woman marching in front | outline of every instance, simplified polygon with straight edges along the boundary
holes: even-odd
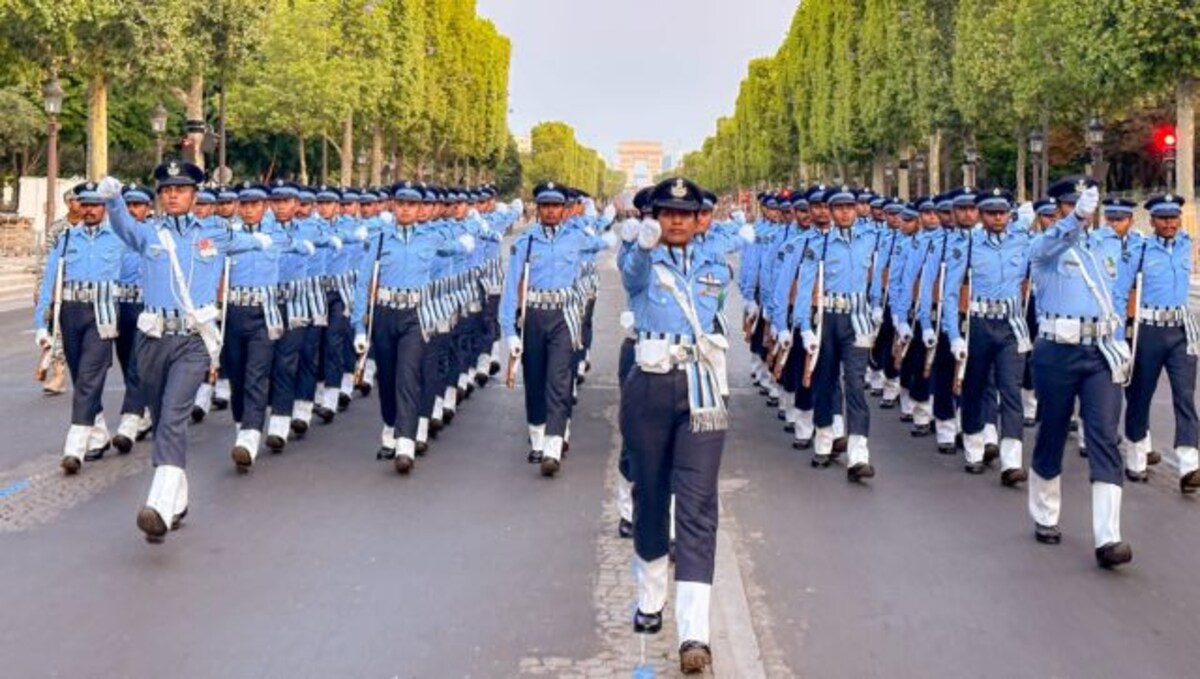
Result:
[[[723,336],[711,334],[724,285],[713,285],[706,266],[713,255],[691,244],[702,203],[702,190],[687,179],[673,178],[658,184],[651,197],[654,219],[645,220],[638,229],[637,244],[622,262],[622,279],[632,305],[639,310],[635,365],[622,385],[621,427],[633,470],[635,567],[638,583],[638,605],[634,620],[635,633],[655,633],[661,629],[668,579],[669,510],[671,495],[675,494],[676,534],[675,556],[676,606],[681,670],[688,674],[701,672],[712,663],[709,645],[709,605],[713,576],[718,513],[717,480],[728,420],[724,399],[726,341]]]

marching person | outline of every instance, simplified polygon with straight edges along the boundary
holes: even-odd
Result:
[[[932,434],[932,411],[930,381],[924,374],[926,346],[922,341],[914,342],[914,336],[922,335],[924,326],[918,317],[915,301],[922,298],[920,288],[924,259],[931,246],[930,239],[939,231],[940,225],[936,211],[936,197],[926,196],[918,198],[901,211],[900,235],[890,263],[888,287],[890,310],[895,337],[887,359],[899,373],[901,422],[913,422],[910,434],[914,437],[924,437]]]
[[[1002,485],[1012,487],[1027,479],[1023,466],[1023,415],[1021,406],[1020,385],[1024,364],[1023,354],[1031,350],[1032,345],[1023,315],[1021,287],[1028,260],[1029,238],[1027,231],[1009,228],[1013,197],[1010,192],[997,188],[980,197],[977,204],[984,228],[970,231],[965,250],[955,249],[949,258],[946,276],[942,326],[950,341],[950,349],[955,361],[955,380],[961,396],[961,414],[967,474],[981,474],[985,471],[984,403],[991,382],[999,392],[1001,432],[999,455]],[[959,320],[963,308],[967,313],[963,326]]]
[[[1124,324],[1114,310],[1111,292],[1118,271],[1102,264],[1087,246],[1083,226],[1090,222],[1099,204],[1099,193],[1094,181],[1080,181],[1072,193],[1059,196],[1059,201],[1074,205],[1073,211],[1043,233],[1030,248],[1034,283],[1039,293],[1039,336],[1034,346],[1033,373],[1041,414],[1029,480],[1029,509],[1038,542],[1057,545],[1061,540],[1060,528],[1062,458],[1068,426],[1077,398],[1087,444],[1092,494],[1093,534],[1097,564],[1108,569],[1132,561],[1132,548],[1122,538],[1120,527],[1123,473],[1116,432],[1120,403],[1120,388],[1130,368],[1129,346],[1124,343]]]
[[[121,455],[130,452],[135,442],[141,440],[150,433],[152,426],[142,397],[136,361],[137,319],[142,310],[141,269],[141,255],[125,247],[122,257],[120,275],[113,292],[117,303],[118,331],[114,343],[124,382],[124,395],[121,408],[121,418],[116,432],[112,438],[112,444]],[[141,223],[151,216],[153,199],[149,190],[132,182],[122,190],[122,196],[133,217]]]
[[[84,182],[74,188],[74,198],[79,204],[80,224],[63,230],[49,252],[34,314],[35,340],[39,349],[49,352],[58,335],[73,384],[71,419],[60,464],[66,475],[79,473],[84,460],[99,460],[110,445],[107,427],[104,421],[102,399],[106,376],[113,358],[113,341],[118,331],[118,319],[114,289],[120,276],[125,246],[106,218],[105,202],[95,182]],[[119,198],[120,184],[114,189]],[[60,287],[58,271],[62,270]]]
[[[1149,418],[1152,400],[1161,374],[1165,369],[1170,384],[1175,422],[1175,452],[1178,463],[1180,491],[1184,494],[1194,494],[1200,487],[1200,440],[1194,396],[1196,388],[1197,356],[1200,352],[1200,332],[1189,308],[1189,284],[1192,267],[1192,243],[1179,224],[1184,198],[1171,194],[1153,196],[1144,206],[1150,213],[1153,233],[1130,251],[1118,289],[1121,295],[1117,307],[1125,308],[1121,301],[1129,297],[1140,273],[1140,303],[1134,307],[1134,362],[1132,378],[1126,390],[1125,431],[1126,444],[1125,459],[1127,477],[1135,481],[1147,480],[1147,455],[1150,451]]]
[[[157,167],[154,174],[163,214],[144,224],[133,220],[120,197],[120,183],[110,177],[100,181],[96,192],[104,199],[112,229],[126,245],[142,254],[145,308],[137,324],[142,333],[137,357],[143,392],[155,423],[152,458],[156,470],[147,500],[137,517],[137,524],[150,542],[161,542],[169,530],[177,526],[186,513],[188,492],[186,474],[187,427],[193,396],[220,354],[220,337],[215,325],[217,314],[214,304],[225,255],[269,247],[272,241],[264,234],[245,234],[204,225],[190,214],[198,185],[204,178],[203,170],[189,163],[170,161]]]
[[[891,409],[898,405],[901,393],[898,367],[889,359],[896,336],[896,327],[893,321],[890,306],[889,284],[891,279],[892,265],[897,257],[897,247],[905,242],[900,239],[904,224],[909,224],[910,232],[915,230],[917,214],[915,210],[900,201],[889,201],[882,207],[887,222],[874,226],[875,250],[872,268],[870,272],[869,299],[874,330],[874,339],[871,351],[868,375],[872,396],[881,396],[880,408]]]
[[[802,344],[815,366],[811,369],[814,398],[815,449],[812,463],[814,467],[827,467],[834,452],[834,413],[841,405],[835,402],[833,384],[841,382],[845,400],[848,462],[847,476],[850,481],[858,482],[875,476],[868,449],[869,412],[864,391],[866,369],[872,332],[868,297],[869,271],[874,234],[854,230],[856,197],[849,187],[832,190],[826,200],[834,225],[822,235],[811,240],[804,257],[797,293],[796,313]],[[816,293],[819,307],[816,311],[802,301],[814,298]],[[791,334],[785,333],[780,340],[792,342]]]
[[[1026,357],[1022,380],[1023,425],[1028,428],[1036,425],[1038,417],[1037,400],[1033,385],[1032,372],[1032,351]],[[1054,198],[1046,197],[1033,202],[1032,207],[1035,216],[1029,227],[1031,242],[1044,231],[1054,225],[1058,218],[1057,202]],[[1027,289],[1025,293],[1025,316],[1031,339],[1038,336],[1036,292],[1027,269],[1025,277]]]
[[[570,303],[584,252],[604,249],[608,243],[579,229],[562,229],[566,201],[566,188],[552,181],[535,186],[534,195],[539,220],[513,242],[500,310],[500,321],[511,357],[521,360],[524,376],[526,409],[531,445],[529,461],[538,463],[543,476],[555,476],[561,465],[563,439],[570,414],[574,377],[572,359],[580,340],[575,326],[568,323],[567,307]],[[518,333],[518,310],[521,314],[522,333]]]
[[[640,312],[635,363],[623,385],[621,401],[621,432],[629,448],[634,480],[634,563],[638,594],[633,626],[636,633],[660,632],[667,598],[671,495],[675,495],[676,544],[675,548],[676,614],[681,670],[686,674],[699,673],[711,665],[709,623],[718,518],[717,482],[728,419],[723,393],[726,344],[723,336],[712,334],[720,296],[704,280],[708,254],[692,245],[702,200],[701,190],[689,180],[674,178],[658,183],[651,197],[655,217],[639,225],[636,247],[628,252],[622,267],[622,282]],[[715,263],[725,266],[723,257]]]

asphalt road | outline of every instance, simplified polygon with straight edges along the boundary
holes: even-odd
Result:
[[[7,436],[0,450],[0,675],[7,677],[503,677],[516,675],[629,676],[637,647],[625,623],[634,595],[627,572],[628,542],[616,540],[609,487],[615,442],[617,316],[621,299],[615,276],[606,272],[597,322],[596,369],[583,387],[564,473],[547,481],[526,463],[522,400],[494,383],[474,396],[408,479],[374,460],[379,428],[376,398],[362,400],[277,458],[265,453],[249,476],[237,476],[227,454],[234,435],[226,412],[191,430],[191,508],[184,528],[159,547],[145,544],[133,523],[149,483],[148,444],[139,444],[133,455],[89,464],[79,478],[63,479],[56,466],[69,408],[68,396],[44,398],[30,379],[35,355],[26,313],[0,314],[0,420]],[[931,439],[911,440],[893,412],[873,411],[871,450],[879,476],[866,487],[848,484],[841,467],[814,471],[749,383],[746,350],[734,342],[732,423],[722,472],[722,533],[732,547],[750,620],[713,634],[751,633],[764,676],[855,677],[1194,677],[1200,591],[1195,581],[1200,533],[1198,502],[1179,497],[1169,467],[1159,466],[1153,483],[1128,488],[1123,529],[1136,554],[1132,566],[1112,574],[1093,565],[1086,471],[1073,450],[1068,455],[1062,546],[1046,547],[1033,542],[1023,492],[1000,487],[997,473],[969,478],[958,460],[937,455]],[[1165,389],[1153,414],[1156,439],[1165,444],[1173,431]],[[114,427],[121,385],[114,369],[106,399]],[[673,673],[668,652],[650,655],[661,676]],[[724,668],[722,676],[751,676]]]

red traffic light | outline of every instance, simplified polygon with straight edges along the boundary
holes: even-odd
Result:
[[[1176,131],[1174,125],[1168,124],[1163,124],[1155,128],[1154,133],[1153,145],[1156,152],[1163,153],[1172,151],[1176,148],[1177,142]]]

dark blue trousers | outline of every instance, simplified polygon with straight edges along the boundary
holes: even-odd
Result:
[[[269,338],[264,314],[261,307],[241,306],[230,305],[226,318],[225,336],[221,360],[230,383],[231,393],[231,409],[234,422],[241,424],[243,429],[263,432],[274,353],[274,342]]]
[[[313,325],[302,329],[303,335],[303,342],[301,346],[296,383],[295,399],[312,402],[315,397],[316,389],[321,361],[321,351],[322,341],[326,328]]]
[[[144,397],[150,409],[154,424],[152,459],[154,465],[186,466],[187,436],[191,411],[196,391],[207,375],[210,365],[210,357],[202,339],[197,335],[170,335],[157,339],[140,335],[137,349],[139,370]]]
[[[140,388],[140,380],[138,376],[135,348],[138,334],[137,319],[143,308],[142,303],[118,302],[118,336],[115,341],[117,358],[122,370],[125,391],[121,409],[121,414],[131,414],[142,415],[145,405]]]
[[[322,355],[323,365],[321,373],[322,380],[327,388],[336,389],[340,387],[343,374],[353,371],[353,362],[345,364],[347,342],[352,342],[352,334],[345,306],[338,291],[328,291],[327,295],[328,313],[328,326],[325,330]]]
[[[891,353],[896,334],[889,305],[884,310],[884,319],[879,330],[874,344],[870,353],[870,368],[878,370],[882,369],[887,379],[896,379],[899,375],[899,370],[891,359]]]
[[[525,323],[522,360],[527,418],[529,425],[546,425],[545,436],[563,436],[571,410],[572,391],[574,383],[573,362],[574,351],[569,330],[562,309],[536,309],[531,307],[526,310],[528,317]]]
[[[622,435],[628,448],[632,468],[633,496],[634,547],[638,556],[649,562],[668,554],[671,494],[675,494],[676,555],[675,576],[677,581],[711,583],[713,577],[718,516],[718,478],[725,431],[691,432],[686,372],[677,370],[666,374],[647,374],[635,368],[623,384],[620,413]]]
[[[635,364],[635,353],[636,341],[631,338],[625,338],[620,347],[618,367],[618,385],[623,395],[624,385]],[[626,481],[632,481],[632,471],[628,443],[623,436],[619,459],[619,472]]]
[[[60,317],[63,350],[73,384],[71,424],[93,426],[96,417],[103,409],[102,400],[106,376],[112,362],[113,350],[113,340],[101,340],[96,327],[94,310],[91,303],[73,302],[63,302]]]
[[[814,399],[814,426],[823,428],[832,426],[833,415],[840,414],[841,402],[835,398],[839,384],[845,400],[846,434],[865,436],[869,435],[869,411],[864,390],[864,380],[868,359],[869,349],[854,346],[855,335],[849,315],[825,312],[820,349],[812,380]]]
[[[446,334],[437,334],[432,336],[422,355],[422,391],[420,399],[421,407],[420,413],[422,417],[431,417],[437,397],[444,393],[445,385],[444,372],[446,348],[450,337]]]
[[[972,318],[967,360],[962,388],[961,410],[963,433],[968,434],[979,434],[986,423],[985,416],[987,409],[989,383],[994,384],[1000,400],[1000,437],[1021,440],[1023,433],[1023,412],[1020,391],[1025,362],[1025,357],[1017,352],[1017,338],[1007,320]]]
[[[273,415],[288,416],[292,413],[298,390],[301,357],[308,335],[308,327],[286,329],[283,335],[275,344],[269,401]]]
[[[402,310],[377,307],[372,334],[372,345],[375,349],[381,416],[386,426],[395,428],[396,437],[415,439],[421,408],[423,355],[426,343],[422,336],[417,311],[412,309]]]
[[[1119,485],[1123,484],[1123,461],[1117,447],[1117,424],[1120,413],[1121,387],[1112,382],[1110,370],[1099,349],[1093,346],[1059,344],[1045,339],[1038,339],[1033,349],[1033,373],[1041,418],[1032,459],[1032,469],[1043,479],[1053,479],[1061,474],[1063,454],[1068,426],[1078,398],[1092,482],[1103,482]]]
[[[924,377],[924,367],[928,350],[922,340],[923,332],[922,325],[918,322],[913,325],[914,335],[901,362],[900,373],[901,386],[909,391],[909,395],[912,400],[918,402],[925,402],[932,396],[932,378]]]
[[[1200,447],[1194,394],[1197,374],[1197,357],[1187,355],[1186,331],[1181,327],[1159,327],[1143,324],[1140,329],[1132,380],[1126,391],[1125,436],[1130,441],[1141,441],[1147,435],[1152,398],[1163,370],[1166,370],[1172,394],[1172,402],[1176,425],[1174,446]]]

